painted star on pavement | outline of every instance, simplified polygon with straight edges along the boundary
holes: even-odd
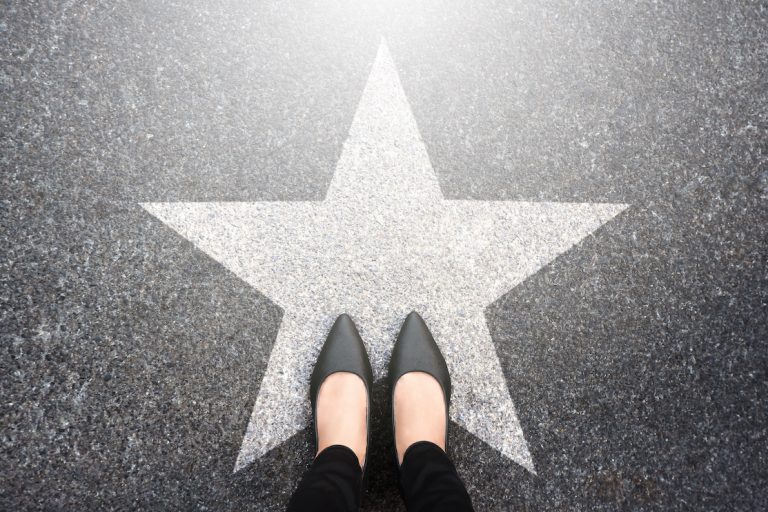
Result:
[[[447,360],[454,387],[450,413],[451,419],[523,467],[535,470],[485,319],[484,310],[499,297],[626,208],[623,204],[453,200],[444,199],[386,44],[382,42],[324,201],[143,203],[145,209],[283,308],[284,314],[234,469],[238,471],[310,424],[308,381],[314,361],[337,314],[348,312],[355,321],[368,348],[376,378],[382,378],[398,328],[409,311],[416,310],[425,318]]]

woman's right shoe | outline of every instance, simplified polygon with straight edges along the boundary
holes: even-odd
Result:
[[[373,376],[372,370],[365,346],[352,319],[346,314],[342,314],[336,320],[332,327],[319,355],[310,379],[310,391],[316,446],[320,446],[317,427],[317,399],[322,384],[328,376],[338,372],[348,372],[358,375],[362,380],[366,389],[366,454],[362,467],[363,472],[361,498],[367,481],[368,455],[370,451],[370,417]]]
[[[400,464],[398,460],[397,451],[394,400],[394,393],[397,382],[404,374],[412,372],[424,372],[435,378],[443,391],[446,419],[446,427],[444,448],[448,452],[448,414],[451,391],[450,375],[445,361],[432,335],[422,317],[413,310],[405,319],[393,349],[390,361],[388,378],[390,387],[390,393],[395,462],[399,471]]]

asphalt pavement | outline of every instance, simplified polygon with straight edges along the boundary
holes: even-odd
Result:
[[[768,503],[768,5],[761,1],[376,1],[267,3],[238,0],[3,2],[0,25],[0,510],[282,510],[313,455],[312,434],[301,413],[301,381],[336,307],[350,307],[384,367],[388,341],[410,306],[426,309],[460,384],[450,426],[452,456],[478,511],[545,510],[762,510]],[[384,383],[374,389],[372,473],[364,511],[404,511],[394,479]],[[347,294],[337,280],[319,282],[333,291],[306,318],[307,345],[297,340],[310,297],[297,283],[331,276],[329,269],[349,268],[359,294]],[[319,223],[284,231],[258,217],[267,208],[297,210],[317,221],[317,205],[325,205]],[[289,233],[299,237],[298,249],[326,247],[331,267],[281,252]],[[394,223],[415,217],[432,237],[404,241]],[[332,202],[360,185],[372,202]],[[408,256],[409,267],[397,267],[396,254]],[[471,289],[490,292],[465,303]],[[302,243],[312,234],[329,244]],[[458,207],[482,214],[458,216]]]

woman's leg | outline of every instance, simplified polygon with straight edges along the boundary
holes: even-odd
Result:
[[[395,441],[400,469],[399,486],[409,512],[473,512],[469,496],[452,463],[445,451],[447,424],[444,393],[436,379],[423,371],[404,374],[397,382],[394,393]]]
[[[470,498],[463,483],[460,479],[453,464],[447,454],[437,445],[428,441],[420,441],[413,444],[406,450],[400,470],[400,490],[409,512],[473,512]]]
[[[288,507],[288,512],[357,512],[360,506],[362,487],[362,469],[367,448],[367,397],[365,384],[359,376],[348,372],[338,372],[326,377],[319,390],[316,407],[316,419],[318,452],[312,465],[303,477],[292,497]]]
[[[288,512],[357,512],[360,505],[362,471],[356,453],[346,446],[340,445],[333,445],[324,449],[315,459],[310,469],[306,472],[291,499],[288,508]]]

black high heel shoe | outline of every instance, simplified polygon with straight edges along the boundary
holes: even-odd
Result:
[[[366,454],[363,466],[360,495],[362,500],[367,482],[368,456],[370,452],[370,417],[373,374],[365,346],[352,319],[346,314],[342,314],[336,320],[330,331],[317,360],[310,379],[310,393],[316,446],[320,445],[317,430],[317,397],[321,386],[324,380],[333,373],[342,372],[348,372],[358,375],[362,380],[366,388],[366,428],[367,432],[366,447]]]
[[[395,464],[399,473],[400,467],[397,455],[394,406],[394,396],[395,386],[399,378],[403,375],[410,372],[424,372],[434,377],[442,388],[444,397],[446,418],[445,451],[448,452],[448,414],[451,391],[450,375],[445,361],[426,324],[420,315],[413,310],[405,319],[392,352],[388,375],[390,390],[391,409]]]

